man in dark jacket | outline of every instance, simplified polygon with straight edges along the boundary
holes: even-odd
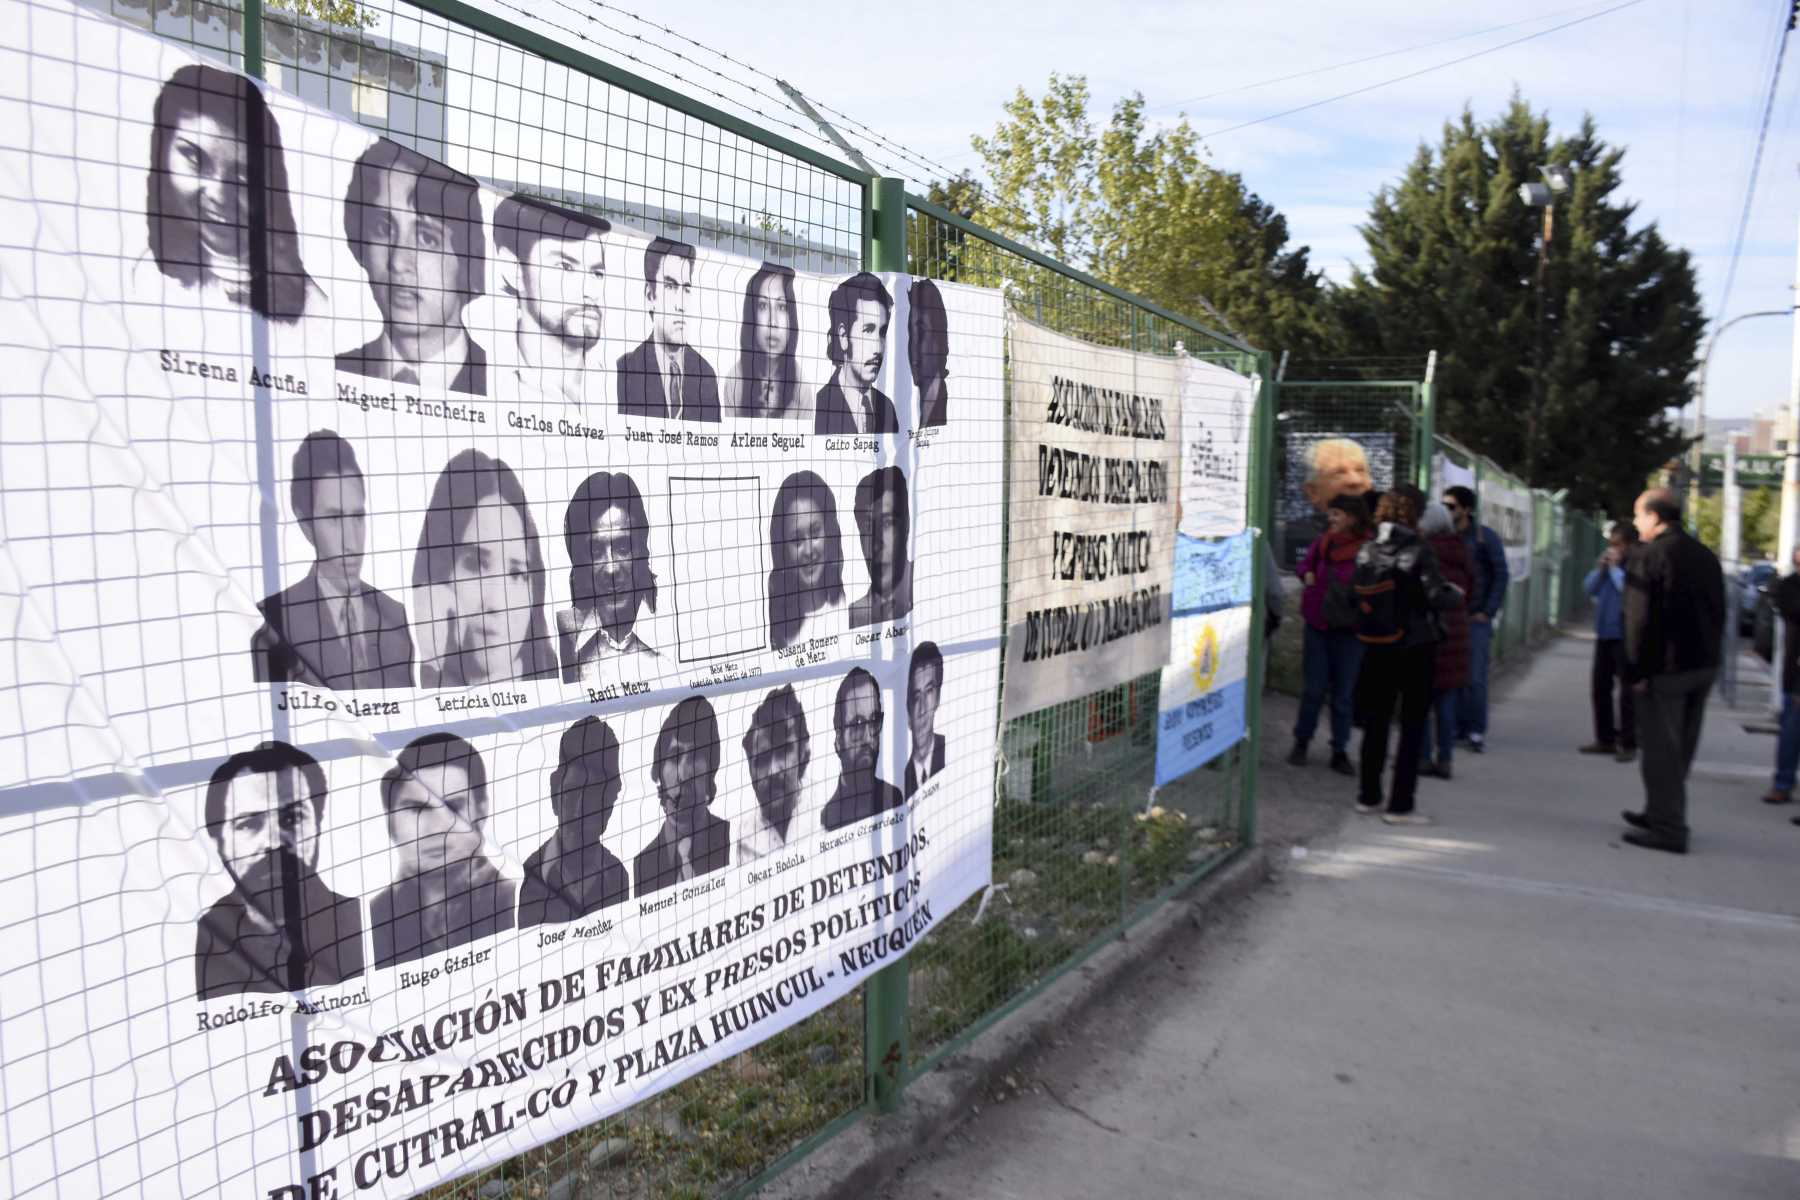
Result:
[[[1763,799],[1769,804],[1785,804],[1791,802],[1800,763],[1800,631],[1800,573],[1792,573],[1778,579],[1770,589],[1770,598],[1776,613],[1784,623],[1781,687],[1783,699],[1773,785]],[[1800,567],[1800,547],[1794,554],[1795,567]],[[1794,824],[1800,824],[1800,818],[1794,818]]]
[[[1475,491],[1460,485],[1447,488],[1441,500],[1454,519],[1467,549],[1475,591],[1468,598],[1470,657],[1470,683],[1463,689],[1458,707],[1458,734],[1468,740],[1472,751],[1484,752],[1488,717],[1488,683],[1491,646],[1496,621],[1505,602],[1511,576],[1500,534],[1477,519]]]
[[[1635,689],[1646,803],[1643,812],[1627,810],[1621,815],[1632,828],[1622,836],[1627,844],[1685,854],[1688,843],[1685,782],[1701,735],[1706,700],[1717,673],[1725,614],[1723,574],[1716,556],[1682,529],[1680,503],[1671,491],[1659,488],[1645,492],[1636,502],[1633,519],[1643,544],[1630,558],[1623,609],[1627,675]]]

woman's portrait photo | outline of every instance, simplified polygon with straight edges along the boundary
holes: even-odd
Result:
[[[420,631],[420,685],[427,688],[460,687],[513,679],[555,679],[558,665],[545,618],[546,574],[540,540],[522,488],[509,465],[476,449],[457,453],[437,476],[413,565],[415,632]]]
[[[835,632],[842,626],[846,598],[843,583],[843,553],[836,501],[828,485],[813,471],[800,471],[789,476],[778,491],[770,520],[770,541],[774,566],[769,579],[769,627],[772,646],[779,651],[808,637]]]
[[[797,415],[799,376],[796,354],[798,338],[798,318],[793,269],[765,262],[747,284],[740,327],[740,355],[726,382],[726,407],[740,417],[779,418]]]
[[[154,105],[146,202],[149,252],[161,274],[186,288],[212,294],[276,322],[294,323],[306,314],[322,312],[326,298],[302,265],[279,128],[260,91],[248,78],[197,63],[179,68],[164,83]],[[252,194],[252,171],[261,172],[261,197]]]

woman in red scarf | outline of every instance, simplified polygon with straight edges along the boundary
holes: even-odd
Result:
[[[1347,755],[1356,682],[1364,647],[1355,635],[1351,583],[1357,551],[1369,537],[1370,513],[1361,495],[1340,495],[1327,504],[1328,530],[1309,547],[1297,570],[1305,584],[1301,608],[1305,622],[1303,656],[1303,691],[1289,763],[1298,766],[1306,763],[1308,747],[1328,694],[1331,702],[1331,769],[1348,777],[1357,774]]]

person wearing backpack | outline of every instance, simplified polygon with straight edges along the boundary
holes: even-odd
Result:
[[[1470,622],[1466,603],[1443,611],[1439,615],[1444,636],[1435,649],[1431,699],[1421,749],[1420,773],[1447,780],[1452,778],[1452,765],[1460,692],[1471,680]],[[1432,549],[1444,578],[1467,596],[1473,593],[1473,571],[1466,544],[1455,528],[1454,518],[1440,501],[1427,504],[1417,530]],[[1436,759],[1433,763],[1434,726]]]
[[[1415,810],[1416,788],[1425,723],[1431,699],[1436,644],[1443,638],[1439,612],[1464,605],[1464,593],[1443,578],[1432,549],[1415,531],[1423,498],[1416,488],[1402,485],[1384,495],[1377,508],[1375,535],[1358,550],[1353,581],[1359,612],[1357,635],[1365,647],[1358,692],[1363,728],[1357,813],[1371,814],[1382,810],[1382,783],[1395,707],[1399,707],[1401,729],[1392,787],[1382,820],[1393,825],[1428,824],[1429,819]]]
[[[1306,764],[1308,746],[1316,730],[1322,706],[1330,698],[1331,746],[1330,769],[1349,777],[1356,773],[1346,752],[1352,725],[1352,706],[1363,647],[1355,632],[1357,616],[1352,590],[1356,554],[1369,537],[1370,512],[1361,495],[1340,495],[1327,503],[1328,530],[1311,544],[1297,569],[1305,585],[1300,606],[1305,624],[1303,650],[1303,692],[1288,763],[1298,766]]]

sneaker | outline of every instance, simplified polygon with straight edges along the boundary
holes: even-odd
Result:
[[[1615,757],[1617,762],[1627,764],[1634,762],[1636,760],[1638,752],[1635,747],[1621,747],[1618,751]]]
[[[1379,803],[1372,804],[1368,804],[1358,801],[1355,805],[1355,812],[1360,815],[1369,815],[1377,813],[1381,811],[1383,806]]]
[[[1776,787],[1772,787],[1762,798],[1764,803],[1774,805],[1786,804],[1791,802],[1792,798],[1791,790]]]
[[[1468,740],[1469,748],[1476,753],[1484,753],[1485,749],[1485,736],[1479,733],[1470,733]]]
[[[1289,766],[1306,766],[1308,746],[1306,742],[1296,740],[1286,759]]]
[[[1388,812],[1382,814],[1383,822],[1390,825],[1419,826],[1432,824],[1431,818],[1422,813],[1414,811],[1399,813]]]
[[[1615,756],[1620,752],[1618,747],[1613,743],[1595,742],[1578,747],[1578,753],[1586,755],[1600,755]]]
[[[1354,777],[1358,772],[1352,763],[1346,751],[1339,750],[1333,752],[1329,764],[1329,769],[1343,776]]]
[[[1453,772],[1451,762],[1438,762],[1430,771],[1437,778],[1448,781],[1453,778]]]

